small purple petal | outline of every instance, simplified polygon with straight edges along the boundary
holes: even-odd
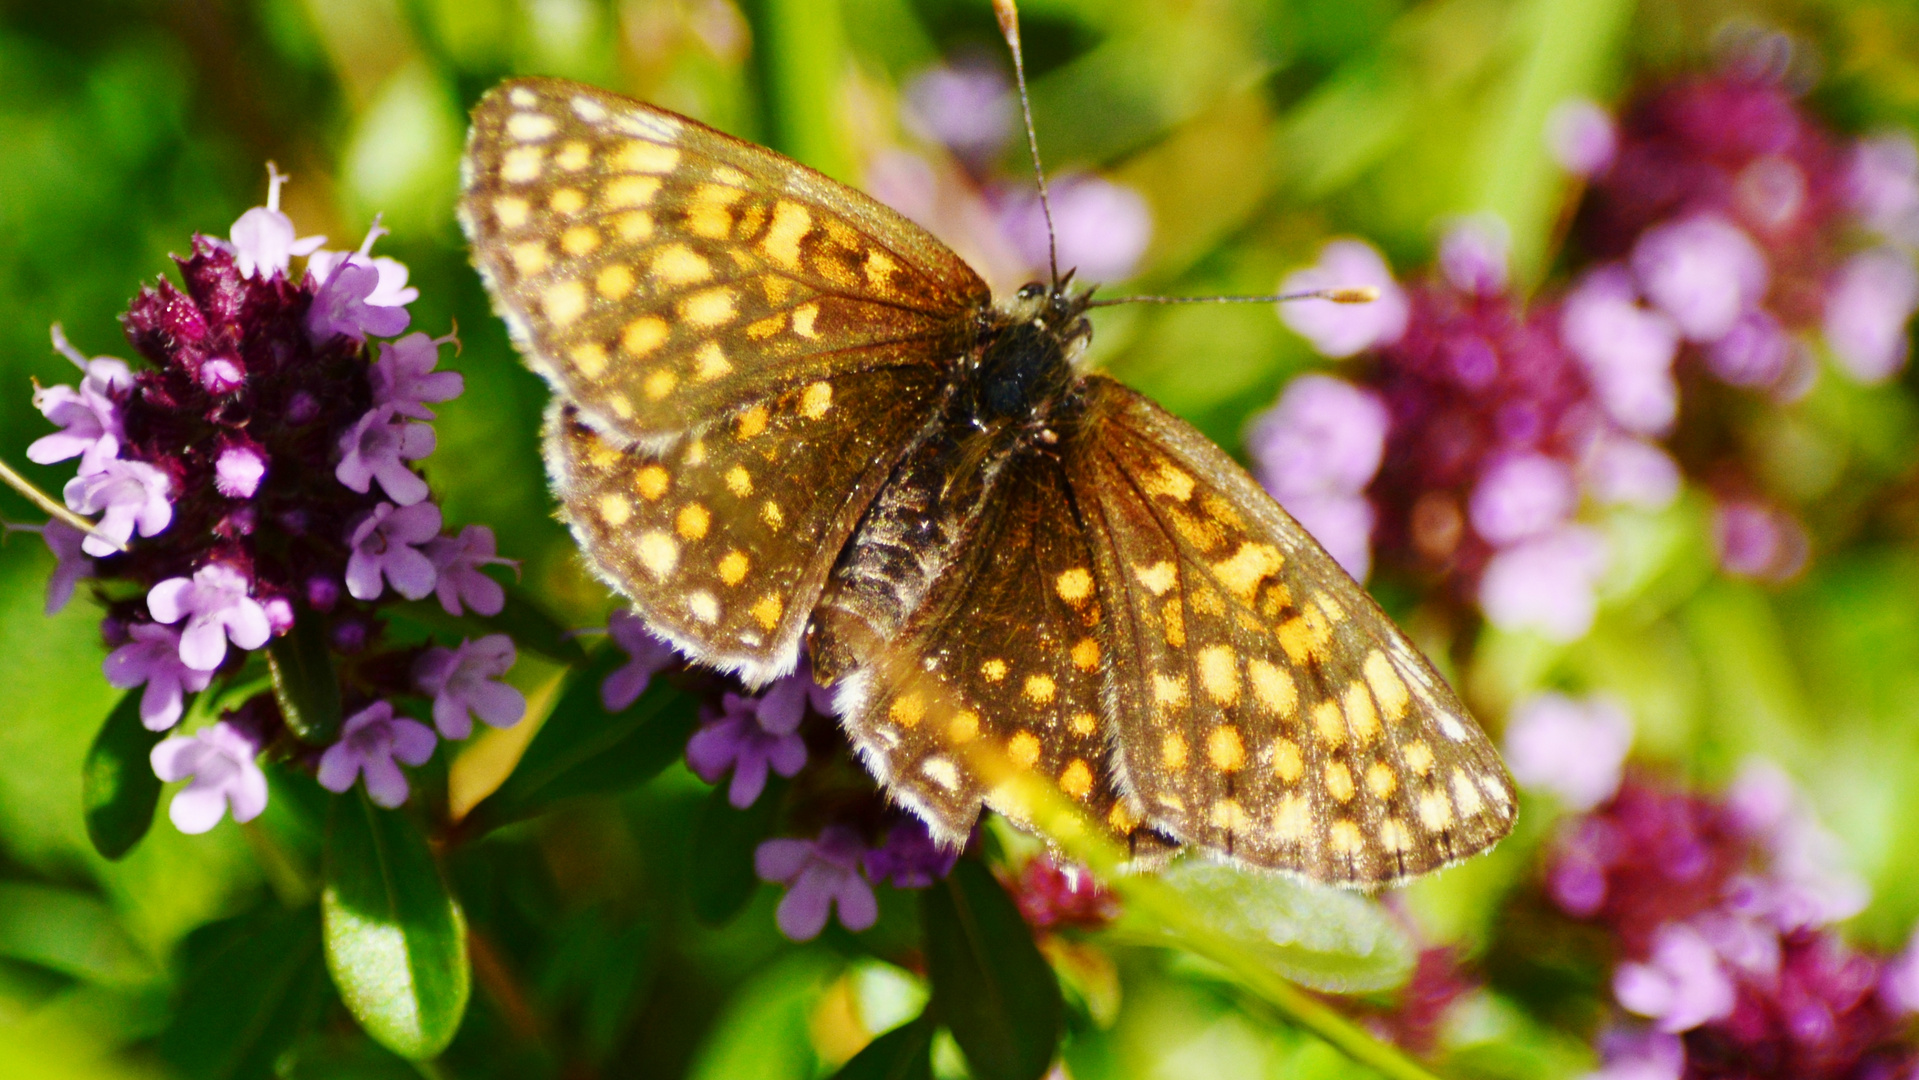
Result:
[[[1727,334],[1741,315],[1765,296],[1770,274],[1765,257],[1744,231],[1720,216],[1704,215],[1653,227],[1640,236],[1631,257],[1633,271],[1647,297],[1675,321],[1684,336],[1693,341],[1713,342]]]
[[[1828,290],[1823,320],[1823,333],[1840,367],[1859,382],[1873,384],[1885,381],[1904,366],[1910,346],[1906,326],[1919,304],[1919,273],[1908,256],[1889,247],[1858,253],[1840,268]]]
[[[609,620],[608,634],[631,658],[629,662],[606,677],[601,688],[603,707],[610,713],[622,712],[638,699],[656,673],[679,664],[680,658],[672,646],[652,633],[638,616],[627,610],[613,612]]]
[[[1396,342],[1405,331],[1411,309],[1405,295],[1393,279],[1383,257],[1371,246],[1359,240],[1334,240],[1324,247],[1316,266],[1289,274],[1281,283],[1281,293],[1368,287],[1379,289],[1379,298],[1367,304],[1342,304],[1319,300],[1305,300],[1280,304],[1281,319],[1324,356],[1339,358]]]
[[[1631,720],[1618,704],[1599,697],[1581,702],[1550,692],[1533,697],[1515,709],[1505,734],[1506,761],[1515,779],[1523,785],[1553,794],[1569,811],[1585,812],[1608,800],[1618,788],[1633,732]]]
[[[1547,117],[1547,144],[1554,161],[1569,173],[1581,177],[1592,177],[1606,170],[1616,156],[1618,140],[1617,129],[1609,113],[1600,105],[1587,99],[1574,98],[1563,101],[1554,107]]]
[[[1596,588],[1609,560],[1604,536],[1584,526],[1569,525],[1497,552],[1485,566],[1479,588],[1480,606],[1492,624],[1507,630],[1531,629],[1561,643],[1579,639],[1590,629],[1597,612]]]

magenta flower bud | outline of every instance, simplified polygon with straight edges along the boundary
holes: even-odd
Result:
[[[354,655],[364,650],[370,635],[369,627],[362,619],[343,619],[332,628],[330,639],[334,649],[344,655]]]
[[[291,603],[285,597],[273,596],[262,602],[261,606],[273,634],[277,636],[291,630],[295,622],[295,614]]]
[[[237,390],[245,383],[245,374],[236,361],[226,357],[214,357],[201,363],[199,370],[199,380],[203,388],[211,394],[226,394]]]
[[[229,498],[242,499],[251,498],[257,491],[267,471],[267,458],[265,452],[255,444],[236,442],[222,449],[215,462],[215,488]]]
[[[341,584],[335,578],[319,575],[315,575],[307,580],[304,590],[307,605],[317,612],[324,613],[331,612],[338,602],[341,592]]]
[[[306,391],[302,390],[294,393],[288,402],[285,419],[288,424],[298,426],[309,423],[319,415],[320,403],[314,395]]]

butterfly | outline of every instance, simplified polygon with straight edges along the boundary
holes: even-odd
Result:
[[[757,685],[795,670],[804,649],[857,752],[891,798],[920,815],[936,837],[958,844],[995,798],[966,749],[988,744],[1016,768],[1038,772],[1136,846],[1193,845],[1322,881],[1370,888],[1420,874],[1486,849],[1512,827],[1514,788],[1496,752],[1449,688],[1361,588],[1220,447],[1140,394],[1082,365],[1092,290],[1034,283],[998,300],[958,255],[890,208],[785,157],[651,105],[566,80],[520,79],[496,87],[477,106],[462,166],[461,218],[475,261],[520,353],[553,387],[544,451],[564,517],[595,568],[657,632],[695,660]]]

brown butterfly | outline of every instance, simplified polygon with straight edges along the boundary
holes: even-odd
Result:
[[[1498,755],[1455,696],[1366,594],[1233,460],[1191,427],[1107,376],[1082,370],[1092,290],[1031,284],[996,302],[978,275],[934,237],[876,201],[775,153],[642,102],[571,82],[527,78],[496,87],[477,107],[463,166],[462,222],[487,285],[525,359],[554,386],[546,455],[566,519],[596,567],[660,633],[692,657],[757,685],[795,669],[804,641],[817,679],[834,687],[846,732],[884,789],[948,841],[963,839],[992,795],[964,752],[984,739],[1016,767],[1039,771],[1129,839],[1205,845],[1249,863],[1343,884],[1374,887],[1476,854],[1510,831],[1516,803]]]

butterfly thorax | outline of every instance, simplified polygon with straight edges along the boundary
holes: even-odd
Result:
[[[1076,362],[1090,340],[1092,327],[1084,315],[1091,294],[1032,283],[982,314],[978,345],[961,370],[959,390],[978,428],[985,429],[1007,423],[1029,425],[1036,435],[1077,383]]]

